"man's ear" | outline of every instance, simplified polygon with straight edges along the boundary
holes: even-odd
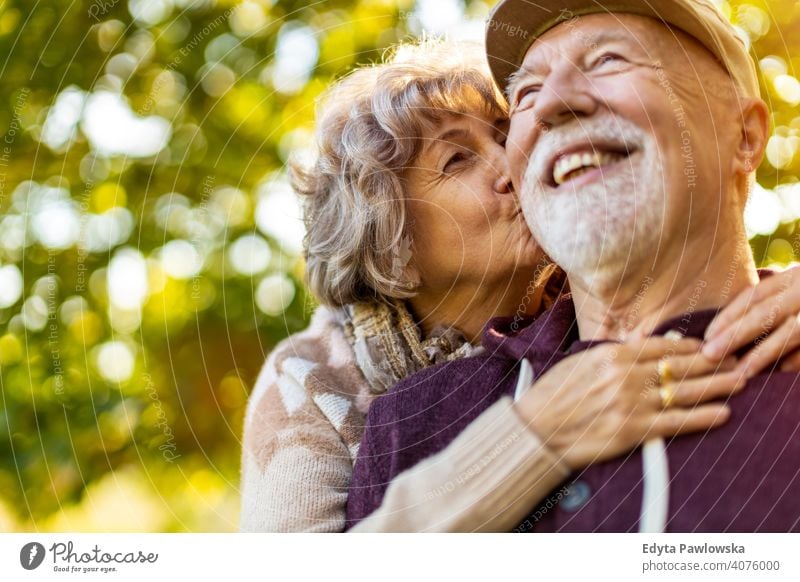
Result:
[[[741,100],[741,129],[734,159],[734,172],[741,175],[748,175],[757,169],[763,158],[769,134],[769,112],[766,103],[760,99],[749,98]]]

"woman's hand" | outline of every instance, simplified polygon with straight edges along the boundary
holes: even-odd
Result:
[[[708,401],[723,399],[740,390],[746,384],[743,376],[735,371],[736,359],[728,358],[721,362],[709,360],[700,352],[701,342],[692,338],[669,339],[662,337],[653,337],[626,344],[605,344],[567,358],[548,371],[516,402],[517,411],[535,433],[573,470],[626,453],[648,439],[706,430],[724,423],[731,412],[724,403]],[[662,358],[667,362],[674,378],[672,385],[674,397],[670,407],[664,409],[659,391],[659,362]]]
[[[759,284],[744,291],[719,313],[707,330],[705,336],[705,344],[702,349],[705,356],[711,359],[719,360],[752,342],[757,344],[740,360],[739,369],[750,378],[772,363],[781,360],[781,371],[800,371],[800,319],[800,266],[785,271],[776,273],[762,280]]]

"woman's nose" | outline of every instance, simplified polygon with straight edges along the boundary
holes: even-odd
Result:
[[[493,187],[495,193],[500,194],[509,194],[513,193],[513,188],[510,176],[509,175],[507,170],[498,176],[495,180]]]
[[[513,193],[513,188],[508,160],[505,148],[502,144],[498,144],[493,148],[492,163],[493,168],[496,174],[493,184],[493,189],[496,194],[509,194]]]

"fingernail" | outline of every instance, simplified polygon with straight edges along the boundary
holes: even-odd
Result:
[[[750,379],[756,375],[756,372],[754,366],[750,363],[749,362],[744,365],[743,369],[743,373],[745,377],[749,380]]]
[[[713,342],[708,342],[703,345],[702,350],[703,355],[710,359],[719,359],[722,355],[723,351],[723,347],[720,342],[712,341]]]

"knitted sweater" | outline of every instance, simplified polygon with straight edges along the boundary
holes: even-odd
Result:
[[[282,341],[268,357],[251,395],[246,412],[242,458],[242,507],[240,523],[241,531],[270,531],[343,532],[348,490],[369,406],[379,394],[370,386],[361,370],[340,318],[334,311],[321,307],[315,312],[309,328]],[[380,507],[351,531],[503,531],[516,523],[524,512],[567,476],[568,470],[521,421],[507,396],[488,408],[450,446],[397,477],[388,488]],[[498,510],[497,499],[514,500],[504,504],[505,510]]]

